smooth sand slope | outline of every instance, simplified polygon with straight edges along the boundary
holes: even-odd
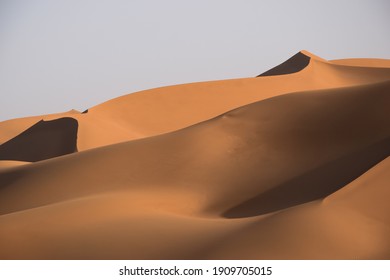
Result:
[[[376,60],[358,66],[329,62],[303,51],[280,65],[254,78],[198,83],[161,88],[123,96],[91,108],[85,114],[75,111],[54,115],[11,120],[0,123],[1,141],[0,152],[0,258],[5,259],[390,259],[390,204],[386,201],[390,194],[390,68],[386,67],[386,61]]]

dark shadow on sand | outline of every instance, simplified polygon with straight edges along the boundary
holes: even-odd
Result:
[[[35,162],[72,153],[77,152],[77,143],[78,121],[72,118],[66,117],[48,121],[41,120],[17,136],[11,139],[0,146],[0,160],[15,160],[20,161]]]
[[[229,218],[238,218],[255,216],[269,213],[315,200],[323,198],[340,189],[386,158],[390,155],[390,137],[384,140],[352,154],[350,154],[326,164],[258,195],[226,211],[222,216]]]
[[[298,72],[302,70],[308,65],[310,61],[310,57],[307,56],[300,52],[290,58],[286,61],[279,65],[257,76],[258,77],[270,76],[279,75],[289,74]]]

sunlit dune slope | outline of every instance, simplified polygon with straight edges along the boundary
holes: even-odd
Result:
[[[363,67],[386,68],[390,68],[390,59],[377,59],[362,58],[358,59],[345,59],[333,60],[329,61],[329,62],[334,64],[352,66]]]

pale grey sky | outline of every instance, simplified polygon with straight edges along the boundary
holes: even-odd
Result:
[[[390,58],[390,0],[285,1],[271,0],[267,1],[255,0],[155,0],[0,0],[0,121],[12,118],[66,111],[72,109],[83,110],[115,97],[144,89],[180,83],[255,76],[282,62],[300,50],[305,49],[326,59],[354,57],[365,57]]]

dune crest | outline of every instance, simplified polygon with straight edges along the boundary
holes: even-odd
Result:
[[[390,211],[386,199],[389,195],[390,117],[390,69],[385,62],[376,60],[328,61],[306,51],[301,51],[286,61],[257,77],[187,84],[153,89],[122,96],[80,112],[76,111],[11,120],[0,122],[0,259],[356,259],[390,259]]]

